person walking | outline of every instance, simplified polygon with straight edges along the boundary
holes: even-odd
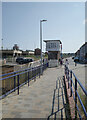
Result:
[[[77,66],[77,63],[75,61],[75,66]]]
[[[65,64],[68,68],[68,63],[69,65],[68,59],[66,59]]]

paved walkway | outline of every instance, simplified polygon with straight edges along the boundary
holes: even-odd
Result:
[[[62,89],[61,87],[58,89],[57,81],[59,77],[64,75],[64,72],[63,67],[57,67],[55,68],[48,68],[48,69],[44,71],[43,75],[39,78],[37,78],[35,82],[31,82],[30,86],[26,85],[20,88],[20,93],[21,94],[17,95],[17,91],[9,95],[2,100],[2,113],[3,111],[2,117],[5,118],[48,118],[51,114],[52,113],[57,111],[52,111],[53,107],[53,100],[54,92],[55,90],[55,95],[58,95],[57,97],[59,96],[57,90],[61,91],[59,93],[61,97],[60,98],[60,105],[63,110],[64,106],[62,105],[66,104],[62,102],[63,98],[61,98],[63,94],[60,93],[62,93]],[[57,100],[55,103],[56,106],[55,109],[59,109],[58,106]],[[65,117],[65,112],[63,115],[64,119]],[[57,117],[59,118],[62,117],[58,115]]]

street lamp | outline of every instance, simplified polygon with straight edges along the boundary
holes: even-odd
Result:
[[[40,43],[41,55],[41,75],[42,73],[42,22],[46,22],[48,20],[40,20]]]
[[[1,48],[3,51],[3,38],[0,40],[2,40],[2,44]]]

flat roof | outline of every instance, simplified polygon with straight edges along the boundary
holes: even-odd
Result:
[[[61,45],[63,43],[59,40],[44,40],[44,42],[55,41],[59,41]]]

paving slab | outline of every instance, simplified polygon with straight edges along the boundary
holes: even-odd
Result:
[[[17,91],[14,92],[9,95],[2,100],[2,117],[5,118],[46,118],[50,115],[52,108],[52,102],[54,90],[56,87],[56,81],[59,76],[63,76],[64,72],[64,68],[62,67],[57,67],[53,68],[50,68],[46,69],[41,77],[36,79],[36,81],[31,84],[30,84],[29,88],[27,84],[21,87],[20,89],[20,93],[21,94],[17,95]]]

